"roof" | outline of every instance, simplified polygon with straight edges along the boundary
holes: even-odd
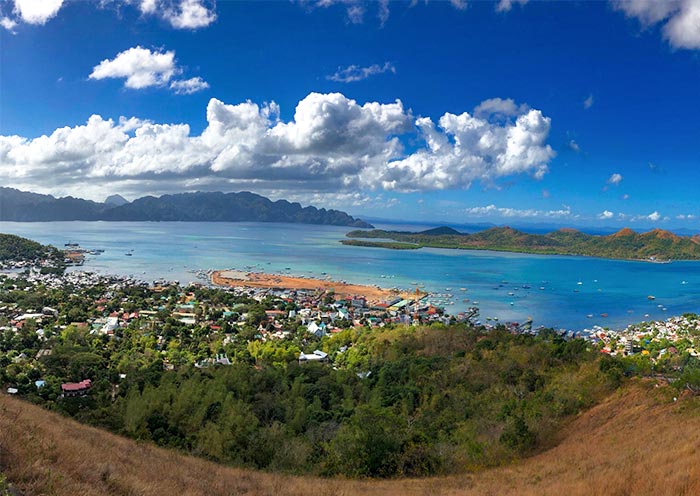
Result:
[[[62,390],[68,392],[72,392],[86,390],[91,388],[92,384],[91,379],[86,379],[78,383],[65,383],[61,385]]]

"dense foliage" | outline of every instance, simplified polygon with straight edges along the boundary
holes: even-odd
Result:
[[[58,256],[58,252],[55,248],[46,246],[34,241],[14,235],[8,234],[0,234],[0,261],[28,261],[56,257]]]
[[[545,234],[530,234],[506,227],[502,228],[498,227],[471,234],[463,234],[448,228],[439,228],[418,233],[378,230],[365,231],[359,230],[348,232],[347,237],[373,239],[382,238],[424,247],[467,249],[482,249],[543,254],[583,255],[609,258],[650,260],[652,257],[658,260],[700,260],[700,238],[678,236],[670,232],[657,229],[644,233],[637,233],[629,229],[623,229],[614,234],[606,236],[591,235],[572,229],[563,229]],[[381,242],[349,240],[344,243],[359,246],[371,246],[387,248],[405,248],[392,246],[386,242]]]
[[[220,334],[186,326],[166,317],[159,331],[136,321],[113,339],[70,325],[46,338],[52,343],[52,353],[40,359],[41,370],[26,370],[7,355],[0,354],[4,379],[17,383],[28,398],[82,420],[126,435],[231,464],[299,473],[340,474],[352,477],[384,477],[458,472],[470,467],[497,464],[546,444],[554,429],[569,416],[593,404],[618,383],[619,371],[613,367],[601,372],[597,352],[582,340],[567,341],[547,332],[538,337],[512,334],[503,329],[488,331],[463,326],[401,327],[348,329],[318,341],[299,332],[285,341],[255,341],[254,319],[262,304],[241,299],[225,303],[246,307],[252,324],[234,331],[226,344]],[[29,356],[41,346],[30,322],[19,333],[3,333],[0,350],[23,350]],[[42,293],[36,304],[54,304],[77,319],[92,311],[82,304],[87,294],[72,299],[59,292]],[[62,398],[58,395],[60,382],[80,380],[90,377],[95,385],[86,397]],[[191,366],[193,358],[209,356],[212,350],[226,352],[234,364],[200,369]],[[297,363],[299,349],[309,351],[318,347],[328,352],[332,363]],[[5,293],[5,301],[14,300],[24,305],[31,296],[19,288]],[[136,304],[150,295],[146,289],[134,288],[128,298]],[[115,294],[106,307],[123,305],[124,295]],[[212,300],[231,298],[228,293],[213,291],[207,295]],[[41,376],[48,384],[36,391],[31,382]],[[177,364],[176,370],[164,370],[164,363]],[[169,336],[168,346],[162,346],[162,336]],[[176,296],[166,293],[163,301]]]

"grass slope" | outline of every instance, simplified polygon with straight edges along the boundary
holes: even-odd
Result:
[[[242,494],[253,495],[417,495],[434,494],[457,495],[485,494],[552,495],[681,495],[700,494],[700,399],[690,396],[673,402],[677,390],[649,382],[633,381],[598,405],[582,414],[563,429],[557,446],[530,458],[508,466],[453,477],[380,481],[351,481],[288,476],[230,468],[123,438],[78,423],[19,400],[0,395],[0,469],[22,494],[43,495],[154,495],[167,494],[216,496]]]

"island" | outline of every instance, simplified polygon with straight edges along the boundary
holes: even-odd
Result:
[[[417,249],[425,247],[473,250],[488,250],[550,255],[576,255],[615,259],[637,260],[660,263],[666,263],[672,260],[700,260],[700,235],[690,236],[680,236],[666,230],[656,229],[642,233],[638,233],[627,227],[611,235],[592,235],[568,227],[544,234],[536,234],[528,233],[508,227],[496,227],[473,233],[463,233],[449,227],[441,227],[417,232],[378,230],[354,230],[345,235],[351,239],[340,240],[344,245],[393,249]]]

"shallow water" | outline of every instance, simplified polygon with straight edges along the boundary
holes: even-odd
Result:
[[[674,262],[669,264],[608,260],[584,257],[552,256],[436,249],[402,250],[345,246],[339,242],[351,228],[330,226],[262,223],[108,222],[75,222],[29,223],[0,222],[0,232],[16,234],[61,248],[72,241],[88,249],[105,249],[103,254],[88,257],[82,269],[103,273],[130,275],[149,281],[162,278],[184,282],[198,281],[195,270],[253,267],[257,270],[321,277],[323,272],[337,280],[388,287],[414,288],[413,283],[425,284],[421,289],[453,296],[444,298],[448,311],[456,313],[479,301],[482,322],[488,317],[497,317],[502,321],[523,321],[531,316],[535,324],[579,330],[597,325],[619,327],[643,320],[656,319],[686,312],[698,312],[700,303],[700,262]]]

